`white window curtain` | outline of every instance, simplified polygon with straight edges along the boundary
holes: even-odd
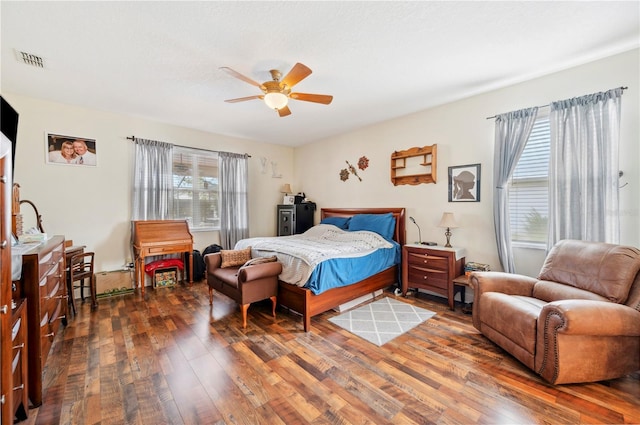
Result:
[[[156,220],[171,219],[173,214],[172,155],[173,145],[168,143],[144,139],[134,138],[135,147],[134,164],[133,201],[132,220]]]
[[[499,115],[495,118],[494,179],[495,184],[494,193],[494,222],[498,254],[503,270],[509,273],[515,273],[515,268],[511,243],[511,238],[508,193],[508,183],[523,151],[537,117],[538,108],[534,107]]]
[[[248,155],[224,152],[220,152],[219,156],[220,178],[219,176],[220,198],[220,237],[221,245],[226,249],[233,249],[237,241],[248,237],[249,233],[248,222]]]
[[[550,113],[551,138],[549,224],[548,247],[550,248],[558,241],[564,239],[575,239],[615,243],[619,243],[619,200],[618,196],[619,166],[618,150],[619,146],[620,118],[622,87],[607,91],[552,103]]]

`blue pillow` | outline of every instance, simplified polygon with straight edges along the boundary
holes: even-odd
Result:
[[[334,225],[339,228],[344,230],[348,230],[351,217],[327,217],[323,219],[322,219],[320,223],[323,224],[327,224]]]
[[[358,214],[353,216],[350,221],[348,230],[350,231],[365,230],[374,232],[379,234],[388,240],[392,240],[394,235],[396,221],[392,213],[387,213],[383,214]]]

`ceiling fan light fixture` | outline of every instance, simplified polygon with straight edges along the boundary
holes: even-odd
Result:
[[[267,106],[272,109],[278,110],[283,107],[287,106],[288,101],[288,97],[284,94],[279,92],[270,92],[264,95],[264,101]]]

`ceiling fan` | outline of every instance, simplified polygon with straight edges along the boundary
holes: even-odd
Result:
[[[224,102],[233,103],[256,99],[262,99],[268,107],[277,111],[280,117],[289,116],[291,112],[288,106],[288,100],[291,99],[319,103],[328,105],[332,102],[333,96],[327,95],[291,92],[291,89],[297,84],[312,73],[311,69],[300,63],[296,63],[286,76],[283,79],[280,71],[273,69],[269,71],[272,77],[272,81],[267,81],[261,84],[247,77],[228,67],[221,67],[222,70],[239,79],[257,87],[264,92],[263,94],[239,98],[225,100]]]

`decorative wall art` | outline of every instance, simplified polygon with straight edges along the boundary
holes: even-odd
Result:
[[[358,181],[362,181],[362,178],[358,174],[357,170],[349,161],[345,161],[348,168],[342,169],[340,172],[340,180],[345,181],[349,179],[350,174],[352,174],[360,180]],[[358,168],[363,171],[369,166],[369,159],[365,156],[361,156],[358,161]]]
[[[96,140],[87,138],[49,133],[45,133],[46,163],[51,164],[93,166],[97,166]]]
[[[448,168],[448,202],[480,202],[481,164],[468,164],[470,165],[452,166]]]

